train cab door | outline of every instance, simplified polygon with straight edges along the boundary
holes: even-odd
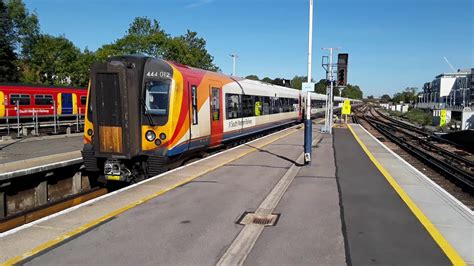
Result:
[[[190,142],[201,137],[206,130],[201,127],[203,120],[207,120],[202,118],[203,112],[199,110],[199,103],[203,101],[206,97],[207,93],[199,95],[198,85],[201,81],[197,78],[190,76],[187,79],[188,96],[189,116],[189,129],[190,127],[189,136]],[[195,148],[203,147],[205,143],[195,143],[189,146],[190,149]]]
[[[4,94],[1,90],[0,93],[0,118],[5,116],[5,111],[6,111],[5,107],[6,99]]]
[[[73,105],[72,94],[70,93],[61,93],[61,114],[72,114],[73,112]]]
[[[222,139],[223,135],[223,120],[224,118],[222,114],[223,113],[222,106],[222,85],[218,82],[211,82],[209,90],[210,104],[210,109],[211,131],[210,146],[215,146],[221,144]]]

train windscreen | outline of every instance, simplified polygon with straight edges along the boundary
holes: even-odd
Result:
[[[152,115],[167,115],[169,103],[169,99],[170,81],[168,80],[159,80],[157,81],[149,81],[146,83],[145,100],[146,108],[145,112],[146,112]]]

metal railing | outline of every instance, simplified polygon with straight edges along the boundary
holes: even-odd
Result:
[[[17,103],[15,107],[5,108],[5,116],[0,118],[0,135],[10,135],[14,129],[18,138],[22,133],[26,135],[23,130],[32,129],[32,135],[38,135],[41,128],[49,128],[53,130],[52,133],[57,134],[62,127],[75,127],[76,133],[83,129],[85,113],[85,107],[77,107],[77,111],[74,115],[74,108],[61,108],[61,114],[57,114],[59,113],[55,104],[52,106],[48,106],[41,108],[34,108],[26,106],[22,106]]]

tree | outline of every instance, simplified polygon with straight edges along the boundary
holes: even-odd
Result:
[[[390,101],[391,101],[391,99],[389,95],[385,94],[383,95],[382,95],[380,100],[382,101],[380,102],[386,103]]]
[[[19,77],[19,73],[18,69],[14,63],[17,58],[14,49],[13,43],[14,39],[13,30],[13,25],[9,16],[7,8],[4,3],[0,0],[0,82],[14,82],[18,81]]]
[[[352,86],[354,85],[348,84],[347,85],[342,91],[340,96],[345,97],[353,99],[361,99],[363,98],[363,94],[361,90],[358,85]]]
[[[157,20],[152,21],[145,17],[137,17],[130,25],[125,36],[117,40],[111,44],[107,44],[98,49],[96,53],[98,59],[103,60],[110,56],[117,56],[129,54],[143,54],[154,57],[162,57],[165,53],[165,46],[167,45],[168,37],[165,32],[161,28]]]
[[[272,84],[273,80],[270,78],[268,77],[266,77],[261,80],[263,82]]]
[[[28,10],[22,0],[7,0],[6,3],[8,10],[9,16],[13,25],[13,41],[15,48],[19,51],[21,59],[30,59],[30,55],[32,50],[36,43],[40,35],[40,30],[38,16],[34,13],[30,14]]]
[[[34,73],[34,82],[39,82],[44,84],[57,85],[74,85],[72,86],[82,85],[74,75],[77,71],[75,67],[80,57],[80,50],[70,41],[63,36],[56,37],[49,35],[41,35],[38,41],[31,52],[31,67]]]
[[[318,93],[322,94],[326,94],[327,85],[327,81],[326,79],[322,79],[317,83],[315,85],[315,92]]]
[[[301,90],[302,88],[302,83],[307,81],[307,77],[305,76],[296,76],[298,75],[294,76],[292,80],[291,81],[292,86],[294,89]]]
[[[252,80],[257,80],[258,82],[259,79],[257,75],[249,75],[244,78]]]
[[[406,87],[404,91],[400,92],[394,94],[392,101],[395,103],[401,103],[399,102],[410,103],[415,102],[417,97],[417,92],[418,88],[414,87]]]
[[[202,38],[198,36],[197,32],[188,30],[184,35],[173,37],[169,36],[160,26],[159,22],[156,20],[153,21],[146,17],[137,17],[130,25],[128,30],[125,36],[117,40],[113,43],[102,46],[96,53],[98,59],[103,60],[110,56],[130,54],[142,54],[154,57],[160,58],[195,67],[218,72],[219,68],[213,63],[214,57],[208,53],[205,47],[207,42]]]
[[[74,67],[73,65],[74,70],[71,74],[71,84],[79,86],[86,87],[88,84],[90,72],[90,67],[92,66],[93,62],[97,60],[96,57],[95,53],[86,48],[83,52],[79,54],[78,60],[74,62]]]

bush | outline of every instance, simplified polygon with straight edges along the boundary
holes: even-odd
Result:
[[[409,121],[422,125],[428,125],[432,123],[432,116],[431,112],[428,112],[422,109],[410,109],[406,114],[405,112],[404,117],[408,119]]]

